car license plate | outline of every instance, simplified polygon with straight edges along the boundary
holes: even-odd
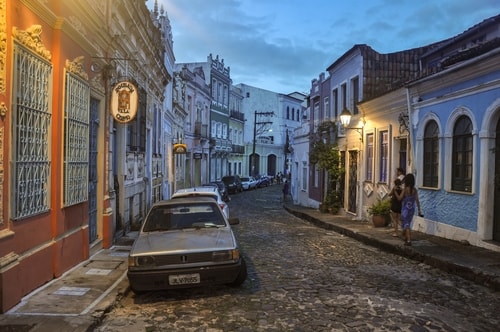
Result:
[[[200,283],[200,276],[199,272],[194,274],[190,274],[172,275],[169,276],[169,285],[174,285],[197,284]]]

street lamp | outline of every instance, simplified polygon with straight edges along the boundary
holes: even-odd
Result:
[[[362,125],[361,127],[348,127],[350,123],[352,115],[350,111],[346,108],[344,108],[342,112],[340,114],[340,121],[344,129],[352,129],[357,131],[361,136],[361,142],[363,142],[364,132],[364,125],[366,122],[363,116]]]
[[[273,116],[275,112],[259,112],[255,111],[254,113],[254,117],[253,138],[253,145],[251,159],[251,175],[255,176],[256,174],[256,154],[256,144],[257,128],[257,124],[262,125],[271,124],[273,123],[269,121],[263,122],[257,122],[257,116]]]

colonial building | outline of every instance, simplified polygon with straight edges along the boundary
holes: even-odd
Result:
[[[244,142],[246,149],[246,161],[243,167],[242,175],[267,175],[274,176],[279,173],[287,175],[291,174],[291,166],[293,159],[293,150],[288,149],[293,145],[293,130],[300,125],[303,113],[302,104],[306,96],[298,92],[287,95],[278,93],[244,84],[237,84],[243,97],[242,109],[246,119],[244,137]],[[286,152],[285,147],[288,137],[288,144]]]
[[[230,99],[229,101],[230,105],[229,128],[229,138],[232,144],[228,160],[228,175],[236,174],[241,175],[242,169],[245,162],[245,148],[243,142],[243,138],[245,122],[245,116],[242,110],[242,103],[243,97],[239,88],[231,85],[230,95]]]
[[[0,135],[2,142],[0,149],[2,196],[0,202],[0,311],[5,311],[20,301],[23,296],[84,260],[96,249],[111,246],[116,238],[140,220],[150,204],[153,187],[151,169],[153,120],[162,113],[162,103],[165,87],[170,78],[163,64],[163,50],[161,34],[154,24],[144,2],[125,2],[84,0],[78,1],[0,1],[0,35],[3,46],[0,50]],[[117,90],[125,97],[116,108],[108,102]]]
[[[437,45],[430,45],[419,48],[387,54],[380,54],[367,45],[355,45],[327,68],[329,79],[320,74],[319,80],[313,80],[310,98],[311,112],[311,143],[318,139],[324,140],[323,132],[335,132],[335,135],[328,135],[330,142],[337,145],[341,155],[342,166],[346,170],[336,189],[340,191],[340,199],[344,211],[356,218],[362,218],[364,201],[363,191],[367,190],[366,196],[371,196],[370,184],[383,183],[389,186],[391,167],[407,166],[406,157],[390,161],[389,150],[385,149],[380,157],[380,164],[375,163],[372,148],[373,144],[381,144],[385,148],[389,145],[388,124],[383,125],[387,129],[375,134],[369,131],[366,125],[370,118],[359,110],[359,102],[371,99],[394,89],[410,79],[418,77],[419,69],[418,57]],[[310,173],[310,197],[320,203],[326,196],[324,170],[320,170],[312,162]],[[342,113],[352,116],[351,122],[344,127],[339,120]],[[366,162],[372,163],[363,174],[361,167]],[[405,145],[407,141],[403,139],[396,142]],[[406,150],[402,146],[399,150]]]
[[[178,157],[185,160],[181,168],[178,172],[183,174],[184,183],[179,183],[180,188],[198,186],[203,184],[209,182],[209,137],[210,107],[211,103],[210,88],[206,81],[205,74],[201,66],[195,67],[189,70],[187,66],[183,64],[177,64],[175,67],[176,77],[182,80],[181,86],[185,86],[185,93],[180,95],[180,102],[186,113],[186,115],[183,125],[185,141],[184,141],[187,146],[186,154]]]
[[[425,218],[418,218],[413,226],[416,230],[456,240],[466,241],[474,245],[499,251],[500,233],[500,199],[499,190],[500,166],[498,148],[500,140],[500,15],[485,20],[449,40],[421,57],[422,77],[409,83],[406,91],[410,114],[409,121],[414,149],[410,171],[415,174]]]
[[[204,74],[206,83],[210,86],[210,96],[211,100],[210,111],[210,121],[209,134],[210,138],[209,145],[209,181],[214,181],[220,179],[228,173],[229,157],[233,145],[229,136],[230,92],[232,82],[230,76],[230,68],[225,66],[223,59],[219,59],[218,55],[214,58],[211,53],[207,58],[207,62],[183,63],[179,63],[178,66],[186,67],[188,70],[193,71],[198,67],[202,69]]]

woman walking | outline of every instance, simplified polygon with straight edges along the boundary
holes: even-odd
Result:
[[[418,192],[415,186],[415,178],[413,174],[407,174],[404,178],[404,188],[400,194],[396,193],[397,198],[402,201],[401,212],[401,225],[404,233],[405,239],[405,245],[411,245],[411,223],[413,219],[415,212],[415,205],[417,206],[419,215],[422,216],[420,202],[419,203]]]

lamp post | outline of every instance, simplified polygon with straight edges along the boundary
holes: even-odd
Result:
[[[275,112],[259,112],[255,111],[254,113],[254,117],[253,138],[253,143],[251,159],[251,174],[252,176],[256,176],[256,145],[257,129],[257,125],[262,125],[271,124],[273,123],[269,121],[263,122],[257,122],[257,116],[273,116]]]
[[[363,142],[364,134],[364,125],[365,123],[364,116],[362,120],[363,125],[360,127],[348,127],[350,123],[352,115],[350,111],[346,108],[344,108],[342,112],[340,114],[340,121],[344,129],[349,129],[356,130],[361,136],[360,140]]]

